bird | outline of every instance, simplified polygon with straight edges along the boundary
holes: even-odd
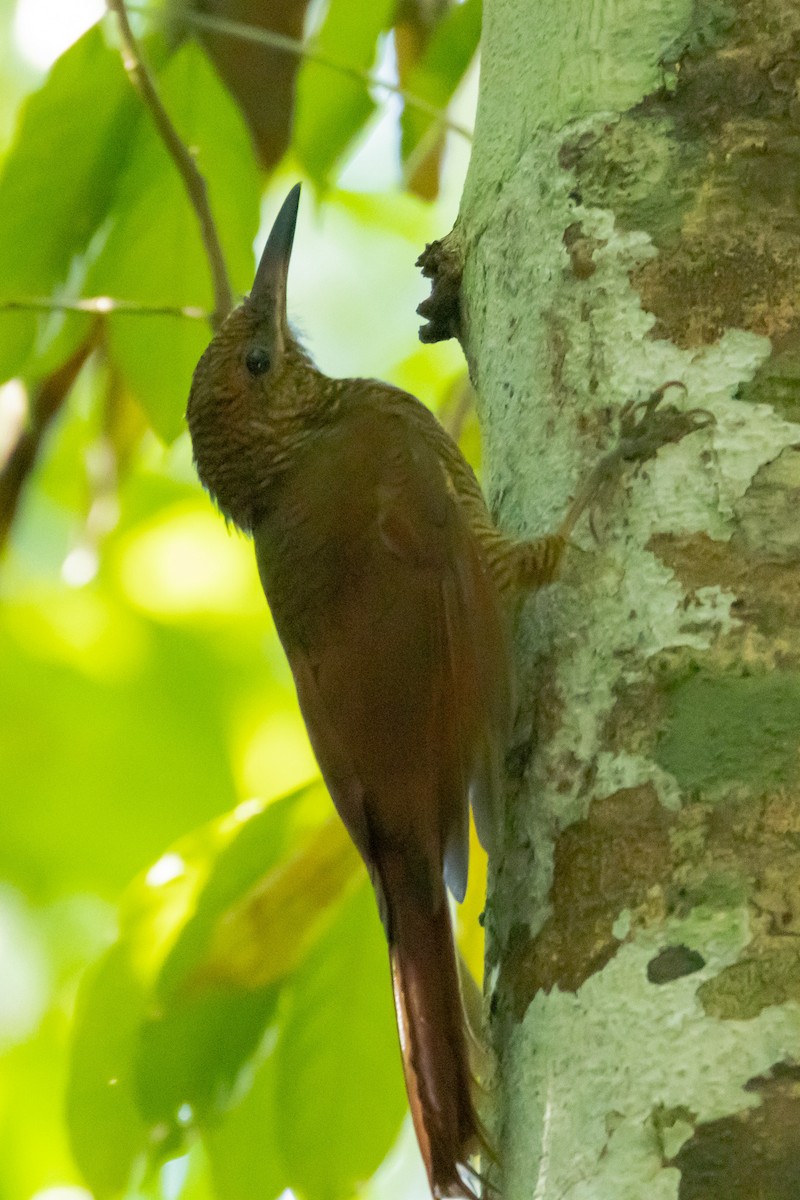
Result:
[[[394,1001],[409,1106],[432,1195],[477,1200],[480,1178],[471,1160],[494,1155],[478,1110],[448,897],[463,900],[467,884],[470,806],[480,841],[492,855],[502,832],[502,773],[514,716],[514,688],[509,626],[514,597],[554,580],[576,521],[624,464],[651,456],[656,446],[690,431],[678,422],[656,434],[628,413],[627,437],[591,472],[555,534],[536,539],[516,538],[496,528],[474,472],[442,425],[415,396],[381,381],[331,378],[318,369],[287,321],[286,292],[300,196],[298,183],[283,202],[265,244],[250,293],[229,315],[197,363],[186,410],[198,478],[227,520],[252,537],[261,583],[293,675],[299,704],[325,784],[369,874],[388,943]]]

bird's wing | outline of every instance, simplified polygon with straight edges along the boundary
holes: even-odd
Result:
[[[442,866],[451,892],[463,899],[468,867],[468,797],[472,797],[481,841],[493,845],[498,816],[499,772],[510,726],[510,666],[501,604],[478,547],[434,451],[404,419],[384,412],[359,410],[307,446],[286,481],[279,509],[256,530],[257,555],[267,596],[291,664],[310,737],[332,796],[366,861],[376,861],[382,846],[402,848],[409,863],[418,865],[421,887],[440,887]]]

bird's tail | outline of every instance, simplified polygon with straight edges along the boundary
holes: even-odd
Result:
[[[403,879],[383,878],[394,998],[406,1086],[415,1130],[434,1197],[460,1196],[477,1200],[477,1175],[469,1164],[469,1157],[479,1152],[491,1156],[485,1134],[475,1108],[474,1097],[475,1082],[470,1068],[467,1035],[452,930],[446,895],[442,887],[435,910],[427,899],[420,899]]]

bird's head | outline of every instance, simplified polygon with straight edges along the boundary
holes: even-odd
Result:
[[[225,513],[238,524],[247,527],[252,504],[244,498],[248,488],[263,480],[273,467],[277,470],[295,435],[301,436],[306,425],[313,422],[325,382],[289,328],[286,306],[287,279],[300,196],[300,184],[296,184],[286,197],[269,234],[250,294],[228,317],[200,359],[194,373],[186,414],[199,476]]]

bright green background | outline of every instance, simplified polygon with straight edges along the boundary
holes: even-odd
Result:
[[[226,529],[195,481],[182,416],[192,369],[209,336],[203,321],[125,312],[106,319],[104,352],[92,357],[48,435],[0,567],[0,1197],[66,1200],[88,1187],[98,1195],[270,1200],[288,1187],[312,1200],[425,1195],[424,1179],[407,1126],[383,937],[360,865],[330,816],[247,543]],[[424,243],[448,230],[454,216],[469,147],[450,135],[439,203],[430,207],[401,190],[398,107],[332,70],[306,63],[300,74],[293,146],[273,179],[260,177],[241,116],[196,43],[168,53],[157,34],[146,41],[163,97],[205,173],[235,288],[246,291],[254,268],[253,240],[295,178],[306,179],[290,284],[290,305],[322,367],[336,374],[375,374],[409,388],[436,407],[451,401],[464,372],[457,346],[419,347],[414,309],[427,291],[413,264]],[[0,0],[0,377],[17,381],[0,391],[0,467],[14,439],[19,404],[85,337],[91,318],[56,312],[8,311],[8,301],[104,295],[141,306],[210,306],[211,294],[195,222],[173,168],[121,69],[108,22],[92,29],[62,55],[45,81],[13,52],[13,0]],[[394,5],[334,0],[314,9],[319,49],[366,69],[388,54],[385,31]],[[452,10],[413,77],[416,94],[446,104],[473,56],[480,12],[472,0]],[[410,155],[429,124],[417,114],[403,121],[402,152]],[[468,954],[480,961],[473,898]],[[458,120],[470,122],[469,99],[458,108]]]

